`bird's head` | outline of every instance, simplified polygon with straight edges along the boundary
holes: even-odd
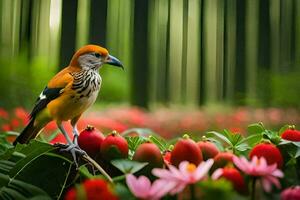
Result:
[[[100,68],[103,64],[107,64],[122,68],[123,70],[123,66],[121,62],[116,58],[110,55],[109,56],[108,50],[102,47],[95,45],[88,45],[81,47],[74,55],[69,65],[79,67],[82,69],[86,69],[87,70],[91,69],[96,70]]]

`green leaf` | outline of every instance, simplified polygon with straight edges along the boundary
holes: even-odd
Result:
[[[113,165],[125,174],[132,173],[134,173],[140,170],[145,167],[148,163],[143,163],[135,161],[133,161],[126,159],[119,159],[115,160],[112,160],[111,163]]]
[[[300,147],[300,142],[292,142],[295,146]]]
[[[233,146],[231,142],[224,134],[214,131],[210,131],[206,133],[206,136],[209,137],[214,137],[220,140],[226,144],[230,146]]]
[[[270,140],[271,142],[277,145],[281,142],[281,137],[277,134],[279,133],[270,130],[266,130],[264,131],[263,132],[263,138]]]
[[[246,143],[251,147],[255,146],[255,145],[261,141],[262,137],[262,135],[260,134],[254,134],[252,135],[251,135],[241,140],[237,145],[244,143]]]
[[[134,133],[134,134],[138,134],[138,136],[145,137],[147,137],[151,135],[155,135],[157,134],[150,129],[144,128],[131,128],[133,129],[128,129],[120,134],[124,137],[125,137],[129,136]]]
[[[290,125],[284,125],[283,128],[282,126],[278,132],[279,136],[280,135],[284,132],[290,128]]]
[[[9,149],[2,155],[0,157],[5,159],[0,161],[0,171],[10,176],[10,181],[14,181],[17,180],[22,181],[40,188],[46,192],[52,197],[56,198],[60,198],[64,190],[67,183],[67,179],[71,179],[75,176],[77,172],[72,167],[72,162],[65,157],[56,153],[57,149],[51,145],[41,142],[34,140],[32,140],[29,144],[23,145],[18,144],[15,148]],[[67,152],[66,155],[70,156]]]
[[[10,171],[10,176],[12,177],[16,175],[24,166],[32,161],[36,158],[44,154],[53,150],[54,150],[54,147],[46,143],[39,142],[35,141],[32,141],[32,142],[27,145],[29,146],[27,146],[20,151],[20,153],[22,153],[27,156],[15,164],[17,165]]]
[[[14,162],[7,160],[0,160],[0,173],[8,174],[11,169],[15,166],[15,162]]]
[[[143,137],[139,136],[126,136],[125,139],[127,140],[129,151],[129,156],[130,160],[132,158],[134,153],[139,145],[147,141],[147,139]]]
[[[169,145],[168,144],[162,137],[158,137],[158,136],[151,135],[150,137],[149,135],[149,141],[150,141],[155,144],[159,147],[160,151],[163,151],[161,152],[168,150]]]
[[[72,170],[72,164],[66,158],[54,153],[46,153],[40,154],[36,157],[32,157],[32,159],[25,163],[22,162],[23,166],[20,165],[20,163],[17,163],[16,167],[11,170],[11,178],[21,180],[41,188],[48,193],[51,197],[60,198],[64,189],[66,185],[67,180],[71,174]]]
[[[66,187],[67,179],[72,177],[76,175],[77,171],[72,170],[72,164],[63,157],[53,153],[46,153],[39,156],[35,158],[24,164],[23,168],[17,168],[20,170],[12,170],[17,173],[11,177],[30,183],[39,187],[46,191],[49,195],[56,198],[60,198],[65,187]]]
[[[80,166],[78,170],[81,175],[86,178],[90,178],[88,179],[94,178],[94,175],[90,173],[90,172],[87,167],[88,166],[83,165],[81,166]]]
[[[6,131],[5,133],[1,133],[0,136],[0,155],[4,153],[4,151],[5,153],[7,149],[12,148],[13,148],[13,145],[9,142],[7,140],[8,133]]]
[[[51,199],[46,192],[39,188],[35,186],[25,182],[16,179],[12,180],[6,175],[0,173],[0,199],[4,200],[7,199],[16,199],[20,200],[25,199],[23,200],[32,199],[51,200]]]
[[[251,149],[251,148],[248,144],[244,143],[242,143],[240,144],[235,146],[235,148],[236,150],[241,152]]]
[[[262,124],[263,123],[253,123],[255,124],[250,124],[247,128],[247,130],[250,136],[250,134],[258,134],[263,132],[264,130],[265,132],[265,129]]]
[[[128,148],[133,151],[135,151],[139,145],[145,142],[146,140],[147,142],[147,139],[143,137],[137,136],[132,136],[134,137],[128,136],[124,138],[127,140],[128,144]]]
[[[126,186],[120,183],[117,183],[114,188],[115,193],[116,193],[120,200],[135,200],[136,198],[134,197]]]
[[[297,158],[300,156],[300,148],[298,148],[296,153],[294,157]]]
[[[243,138],[241,134],[237,134],[229,133],[231,134],[230,139],[230,140],[233,145],[234,146],[238,144]]]
[[[223,151],[225,151],[225,149],[220,141],[214,138],[207,138],[207,141],[209,141],[213,143],[217,146],[218,150]]]
[[[283,139],[281,139],[280,143],[277,145],[281,145],[292,144],[292,141],[287,140]]]

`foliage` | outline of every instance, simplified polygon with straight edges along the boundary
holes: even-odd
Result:
[[[88,163],[81,161],[79,169],[77,171],[69,153],[62,153],[57,146],[53,146],[47,143],[36,140],[32,140],[29,144],[18,145],[14,148],[7,139],[18,134],[15,132],[4,132],[0,134],[1,145],[0,152],[0,197],[3,199],[15,198],[26,199],[62,199],[67,190],[83,180],[103,177],[99,172]],[[262,123],[253,123],[248,126],[247,130],[248,134],[244,134],[236,133],[226,129],[220,132],[216,131],[208,131],[205,135],[208,141],[212,141],[218,146],[221,151],[229,151],[238,156],[247,156],[249,152],[256,144],[267,140],[273,143],[279,147],[285,159],[285,164],[283,170],[286,177],[280,181],[283,188],[296,184],[300,181],[300,175],[298,171],[300,154],[300,142],[283,140],[280,136],[290,126],[284,126],[278,131],[267,130]],[[126,178],[127,174],[136,174],[142,170],[149,163],[142,163],[131,160],[132,156],[139,145],[147,141],[151,142],[158,146],[162,154],[170,149],[170,144],[176,143],[176,140],[167,140],[161,137],[149,129],[135,128],[123,132],[124,136],[127,140],[130,154],[128,159],[124,159],[112,160],[111,163],[107,163],[100,159],[95,159],[107,172],[112,177],[114,182],[112,185],[113,191],[118,195],[120,199],[135,199],[134,194],[128,186],[126,182]],[[240,195],[231,187],[231,183],[226,180],[221,179],[216,181],[209,178],[205,181],[201,180],[190,191],[200,192],[201,198],[210,199],[220,198],[225,199],[245,199]],[[189,196],[189,193],[185,190],[177,196],[167,195],[162,199],[175,199],[181,196]],[[272,194],[272,198],[279,195],[279,190]],[[271,198],[270,195],[263,194],[264,198]],[[250,182],[249,177],[244,180]]]
[[[141,163],[139,162],[126,159],[120,159],[116,160],[113,160],[111,161],[112,165],[116,167],[122,172],[125,174],[129,174],[132,173],[132,174],[137,172],[146,166],[149,163]]]
[[[33,140],[27,145],[18,145],[14,148],[10,147],[5,152],[0,155],[1,164],[0,173],[3,179],[10,180],[4,185],[8,185],[5,187],[12,189],[17,189],[12,185],[17,184],[24,188],[25,192],[32,184],[32,189],[36,188],[40,188],[40,190],[32,190],[37,192],[32,194],[47,194],[53,198],[61,198],[64,190],[67,186],[66,184],[72,179],[74,168],[72,168],[72,163],[65,157],[59,154],[58,153],[56,148],[49,144]],[[43,193],[40,191],[46,191]]]
[[[0,199],[22,199],[39,200],[37,199],[49,200],[51,199],[49,195],[46,192],[39,188],[33,185],[23,181],[21,181],[17,179],[10,179],[8,175],[3,175],[5,174],[0,173]]]
[[[219,179],[221,180],[214,181],[210,180],[204,181],[199,183],[199,186],[203,192],[203,199],[212,200],[217,199],[228,200],[232,199],[233,196],[231,183],[223,179]]]

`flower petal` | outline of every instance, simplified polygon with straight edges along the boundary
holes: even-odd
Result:
[[[152,174],[159,178],[160,178],[164,179],[169,180],[172,175],[169,170],[159,168],[155,168],[152,170]]]
[[[176,182],[168,181],[161,179],[157,179],[157,180],[153,182],[150,192],[151,199],[159,199],[164,196],[168,193],[176,186]]]
[[[185,177],[186,180],[189,179],[190,174],[191,173],[187,171],[187,166],[188,168],[189,162],[187,161],[182,161],[179,165],[179,166],[178,168],[181,175],[181,176]]]
[[[260,157],[260,158],[259,162],[261,167],[264,168],[266,168],[268,165],[266,159],[264,157]]]
[[[247,174],[249,174],[249,169],[248,171],[247,165],[248,165],[250,164],[246,161],[244,157],[239,157],[241,158],[234,156],[233,159],[234,164],[242,171]]]
[[[187,184],[183,183],[177,183],[170,192],[171,195],[177,194],[178,193],[182,191],[183,191]]]
[[[279,190],[281,187],[279,180],[275,177],[271,176],[264,177],[269,180],[267,181],[270,181],[270,183],[273,183]]]
[[[217,180],[218,179],[222,176],[223,172],[223,168],[219,168],[217,169],[213,172],[212,176],[211,176],[213,180]]]
[[[177,169],[177,168],[172,165],[169,166],[170,173],[173,178],[173,180],[175,180],[188,181],[189,177],[188,176],[184,176],[181,172],[181,171]]]
[[[272,175],[276,177],[282,178],[284,175],[282,171],[278,169],[276,169],[276,170],[272,172]]]
[[[249,163],[247,160],[248,164],[247,167],[249,168],[249,172],[252,173],[257,172],[257,167],[258,169],[259,165],[258,163],[261,162],[257,160],[259,160],[257,156],[253,156],[253,157]],[[247,159],[245,158],[244,158],[245,160]]]
[[[132,174],[128,174],[126,177],[126,182],[130,190],[136,197],[141,198],[147,198],[151,185],[151,184],[150,180],[146,177],[145,176],[141,176],[138,178],[137,178],[133,175]]]
[[[267,179],[266,178],[262,178],[261,182],[264,190],[266,191],[264,192],[270,192],[271,190],[271,182]]]
[[[197,168],[194,175],[195,176],[195,180],[197,181],[203,178],[208,172],[212,166],[214,162],[214,160],[212,159],[208,159],[207,161],[203,161]]]

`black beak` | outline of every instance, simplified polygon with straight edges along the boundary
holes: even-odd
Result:
[[[122,68],[124,70],[123,64],[116,58],[114,56],[108,55],[108,56],[105,63],[111,65]]]

